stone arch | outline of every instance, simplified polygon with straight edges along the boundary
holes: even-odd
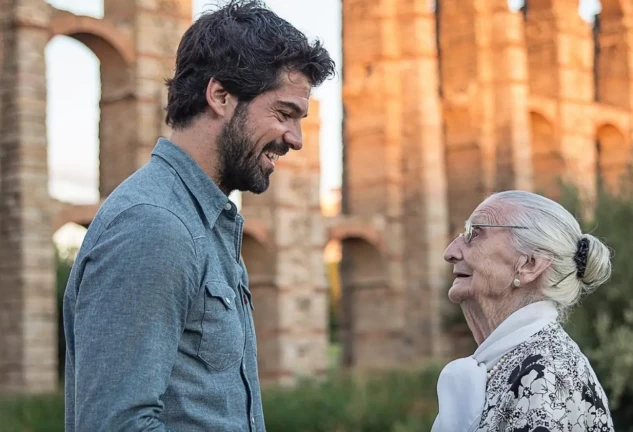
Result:
[[[482,199],[485,193],[483,161],[483,155],[477,139],[476,130],[472,125],[471,114],[467,108],[451,108],[444,110],[444,123],[445,153],[449,215],[449,233],[451,237],[462,230],[464,222]]]
[[[136,53],[132,41],[124,36],[110,21],[86,16],[77,15],[64,11],[56,11],[52,19],[50,26],[50,36],[51,38],[57,35],[62,35],[74,37],[82,42],[92,50],[98,57],[103,58],[109,57],[122,59],[125,65],[129,66],[133,64],[136,57]],[[107,53],[113,49],[114,53]]]
[[[50,38],[58,36],[68,36],[82,43],[94,53],[100,61],[101,83],[99,138],[99,190],[101,198],[105,198],[127,177],[136,170],[136,135],[135,84],[133,71],[136,55],[133,43],[108,20],[76,15],[63,11],[55,11],[50,26]]]
[[[604,124],[597,129],[596,134],[596,170],[598,186],[603,187],[612,192],[617,192],[621,184],[622,177],[630,166],[631,162],[631,150],[623,133],[617,128],[610,124]]]
[[[627,3],[616,0],[602,0],[602,10],[596,18],[594,32],[595,53],[594,58],[594,77],[596,88],[595,98],[598,102],[626,109],[630,109],[630,78],[631,74],[630,59],[631,55],[627,39],[630,33],[625,23],[626,19],[626,12],[623,5]]]
[[[376,246],[363,237],[355,236],[341,239],[342,249],[342,258],[340,266],[340,274],[342,285],[340,316],[340,338],[342,345],[342,362],[344,366],[365,369],[379,368],[386,360],[377,354],[382,352],[386,342],[394,338],[393,334],[386,329],[386,324],[393,320],[393,311],[388,284],[386,262],[384,256]]]
[[[72,223],[87,228],[94,218],[101,204],[101,202],[95,204],[77,205],[59,202],[55,202],[52,220],[52,232],[57,232],[62,227],[69,223]]]
[[[337,241],[341,244],[345,239],[354,238],[362,239],[371,245],[382,254],[385,250],[384,242],[380,233],[374,226],[362,222],[354,218],[347,218],[338,222],[333,226],[330,227],[328,231],[328,241]]]
[[[250,237],[267,250],[271,248],[270,243],[270,237],[269,230],[265,223],[259,219],[253,218],[249,218],[245,220],[243,231],[245,236]]]
[[[535,191],[553,199],[558,199],[560,196],[560,186],[559,181],[564,173],[565,167],[563,158],[557,143],[555,131],[553,123],[544,116],[536,112],[532,111],[530,114],[530,121],[532,141],[532,156],[534,187]]]

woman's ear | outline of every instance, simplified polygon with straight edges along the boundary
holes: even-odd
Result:
[[[529,257],[522,257],[518,270],[519,277],[522,285],[525,285],[531,283],[540,277],[543,272],[550,266],[552,262],[551,258],[538,255],[533,255]]]

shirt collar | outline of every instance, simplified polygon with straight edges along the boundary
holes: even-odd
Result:
[[[213,227],[222,211],[227,210],[227,203],[231,206],[230,213],[236,213],[236,207],[207,174],[202,169],[198,163],[188,154],[182,149],[167,139],[160,137],[151,155],[156,156],[161,158],[172,167],[198,202],[210,226]]]

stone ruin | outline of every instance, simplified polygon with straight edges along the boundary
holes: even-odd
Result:
[[[538,191],[557,199],[560,194],[557,178],[575,182],[586,197],[593,197],[599,180],[614,190],[630,162],[633,115],[633,4],[628,0],[602,0],[602,11],[593,25],[578,16],[578,0],[529,0],[521,11],[510,11],[506,0],[438,0],[435,10],[424,0],[343,0],[343,40],[344,166],[341,212],[327,218],[320,208],[319,107],[314,101],[304,126],[305,148],[280,162],[268,193],[242,196],[242,212],[246,219],[243,255],[249,269],[258,337],[260,373],[264,382],[292,383],[298,376],[321,376],[328,370],[328,290],[322,252],[329,241],[341,242],[341,316],[342,364],[361,370],[392,368],[455,355],[459,339],[442,324],[451,269],[442,260],[444,248],[479,201],[493,191],[516,188]],[[45,48],[51,37],[64,34],[84,43],[101,61],[100,194],[102,199],[146,161],[158,137],[170,135],[162,120],[166,93],[163,79],[171,74],[177,41],[191,22],[191,0],[106,0],[103,20],[60,11],[41,0],[0,0],[0,392],[39,392],[57,389],[57,319],[52,233],[69,221],[88,226],[99,205],[79,206],[53,200],[48,196]]]

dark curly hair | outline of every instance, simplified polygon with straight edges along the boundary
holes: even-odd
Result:
[[[311,44],[304,34],[270,10],[260,0],[232,0],[217,10],[204,14],[193,23],[183,36],[178,47],[174,77],[166,80],[168,91],[168,103],[166,109],[166,123],[174,129],[186,128],[193,119],[207,108],[206,89],[210,79],[215,78],[230,93],[236,96],[240,103],[248,103],[257,96],[280,86],[280,72],[284,70],[300,72],[306,76],[314,88],[334,74],[335,66],[328,52],[318,40]]]

